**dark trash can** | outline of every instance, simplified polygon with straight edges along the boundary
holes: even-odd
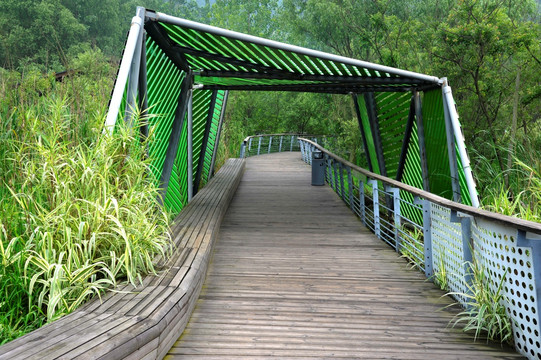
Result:
[[[312,151],[312,180],[311,184],[315,186],[320,186],[325,184],[325,167],[323,153],[320,151]]]

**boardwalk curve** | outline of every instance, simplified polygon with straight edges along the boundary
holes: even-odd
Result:
[[[446,326],[455,312],[441,309],[451,302],[434,285],[426,281],[423,275],[409,268],[405,261],[367,230],[362,225],[327,186],[315,187],[310,185],[310,168],[302,162],[298,153],[280,153],[249,158],[244,176],[223,222],[207,278],[191,319],[184,333],[169,352],[165,359],[205,358],[249,359],[272,356],[279,358],[368,358],[425,359],[429,358],[454,359],[523,358],[511,350],[472,341],[471,337]]]

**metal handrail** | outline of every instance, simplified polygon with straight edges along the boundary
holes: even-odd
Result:
[[[255,154],[250,153],[254,151],[256,155],[264,154],[287,151],[300,151],[300,146],[298,140],[298,138],[302,136],[307,137],[313,140],[329,138],[325,135],[312,135],[293,133],[280,133],[276,134],[264,134],[248,136],[242,141],[239,158],[244,158]],[[254,139],[258,139],[257,144],[254,144],[254,148],[252,151],[252,143]]]
[[[335,160],[368,177],[382,182],[383,183],[403,190],[442,206],[450,209],[456,211],[476,217],[480,217],[489,220],[500,223],[507,226],[511,226],[524,231],[541,234],[541,223],[534,222],[505,215],[496,213],[459,203],[453,201],[411,186],[390,178],[371,172],[356,165],[344,159],[324,148],[320,145],[306,138],[298,138],[303,141],[313,146]]]
[[[317,171],[323,171],[326,182],[374,234],[399,252],[430,279],[444,285],[457,301],[467,308],[472,306],[473,270],[470,264],[477,263],[486,278],[485,286],[501,294],[500,302],[510,320],[516,350],[531,359],[536,359],[541,352],[539,337],[541,330],[541,238],[541,224],[488,211],[455,202],[364,169],[340,157],[311,140],[299,137],[302,159],[311,165],[314,150],[323,152],[323,159],[319,156],[315,157],[318,161],[313,168],[313,177],[321,174]]]

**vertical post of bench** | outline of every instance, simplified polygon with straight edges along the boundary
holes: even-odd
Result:
[[[262,140],[262,136],[259,136],[259,140],[258,145],[257,155],[260,155],[260,151]]]
[[[362,223],[366,226],[365,206],[365,200],[364,183],[361,178],[361,180],[359,180],[359,200],[360,216]]]
[[[379,239],[380,237],[381,230],[380,221],[379,197],[378,183],[377,180],[373,180],[371,179],[367,181],[371,186],[372,184],[373,195],[373,206],[374,224],[374,228],[375,234]]]
[[[393,196],[394,229],[395,243],[396,251],[399,252],[401,247],[400,232],[399,230],[401,225],[400,197],[400,189],[393,187],[389,187],[389,191]]]
[[[355,212],[354,206],[353,187],[353,181],[351,167],[347,166],[346,169],[347,169],[348,183],[348,191],[349,201],[350,207],[353,212]]]
[[[283,135],[280,136],[279,148],[279,152],[283,151],[282,150]]]
[[[269,155],[271,153],[271,149],[273,136],[270,136],[269,139],[268,151]]]

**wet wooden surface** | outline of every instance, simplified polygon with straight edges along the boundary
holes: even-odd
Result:
[[[283,153],[249,158],[244,176],[223,222],[208,274],[194,312],[184,333],[169,352],[165,359],[249,359],[271,357],[283,359],[325,359],[329,358],[460,359],[522,358],[514,352],[481,342],[474,343],[470,336],[447,326],[457,309],[442,309],[451,303],[435,285],[426,281],[422,274],[413,269],[388,246],[371,234],[329,188],[312,186],[310,167],[301,161],[299,153]]]

